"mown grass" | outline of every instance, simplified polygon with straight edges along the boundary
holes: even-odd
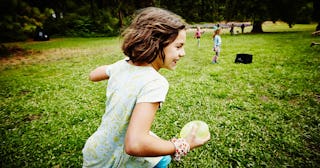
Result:
[[[193,151],[180,162],[173,162],[169,167],[317,167],[320,161],[320,46],[309,47],[312,41],[320,41],[318,37],[312,37],[311,33],[316,25],[295,25],[293,29],[289,29],[283,24],[265,24],[264,29],[270,33],[258,34],[249,34],[230,36],[227,29],[222,36],[223,45],[219,64],[210,64],[212,56],[212,45],[211,34],[209,30],[202,36],[200,49],[196,46],[192,30],[188,35],[186,47],[186,55],[178,64],[176,71],[160,70],[170,83],[170,89],[164,106],[157,114],[152,130],[165,139],[177,136],[183,125],[192,120],[202,120],[208,123],[212,138],[206,145]],[[117,38],[62,38],[44,42],[34,42],[7,44],[8,45],[18,45],[36,51],[29,55],[5,58],[1,59],[0,74],[0,93],[1,167],[81,167],[82,161],[81,150],[86,140],[97,129],[104,111],[106,82],[94,83],[88,81],[88,73],[97,66],[112,63],[123,57],[120,50],[121,41]],[[253,53],[253,64],[234,64],[236,53]]]

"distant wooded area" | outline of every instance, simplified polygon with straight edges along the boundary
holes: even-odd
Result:
[[[265,21],[284,21],[291,27],[298,23],[308,23],[315,22],[319,24],[315,30],[320,30],[320,0],[245,0],[154,0],[123,0],[125,1],[117,0],[0,0],[0,38],[0,42],[17,41],[22,41],[35,36],[35,34],[40,32],[49,36],[73,36],[88,37],[111,36],[119,35],[121,29],[125,27],[130,21],[130,16],[138,9],[150,6],[154,6],[164,8],[174,12],[183,17],[189,24],[200,23],[217,23],[222,21],[229,22],[235,21],[242,22],[250,22],[253,26],[252,32],[258,33],[263,32],[261,24]]]

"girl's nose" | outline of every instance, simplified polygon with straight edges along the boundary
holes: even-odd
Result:
[[[185,55],[185,50],[183,48],[179,55],[180,57],[184,57]]]

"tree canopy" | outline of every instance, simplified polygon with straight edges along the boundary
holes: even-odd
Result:
[[[296,23],[309,23],[312,21],[320,22],[319,6],[320,0],[249,0],[245,1],[241,0],[178,0],[174,1],[170,0],[147,0],[143,1],[135,0],[71,0],[0,0],[0,20],[0,36],[1,42],[8,41],[17,41],[32,37],[38,28],[43,28],[49,35],[64,36],[109,36],[118,35],[121,29],[129,23],[130,17],[137,9],[150,6],[155,6],[165,8],[174,12],[182,16],[190,24],[194,23],[205,22],[216,23],[222,21],[242,21],[251,22],[253,26],[252,32],[263,32],[261,25],[265,21],[269,20],[274,21],[280,20],[286,22],[291,27]]]

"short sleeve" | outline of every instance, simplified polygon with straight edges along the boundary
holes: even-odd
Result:
[[[122,66],[119,64],[123,64],[125,60],[121,60],[119,61],[114,63],[107,66],[106,70],[105,68],[105,73],[110,77],[112,72],[115,71],[117,71],[118,68],[116,68]]]
[[[137,103],[146,102],[164,102],[168,91],[169,86],[168,82],[164,79],[159,79],[151,81],[144,86],[140,92],[137,99]]]
[[[106,73],[110,78],[111,74],[112,64],[108,66],[107,67],[105,70]]]

